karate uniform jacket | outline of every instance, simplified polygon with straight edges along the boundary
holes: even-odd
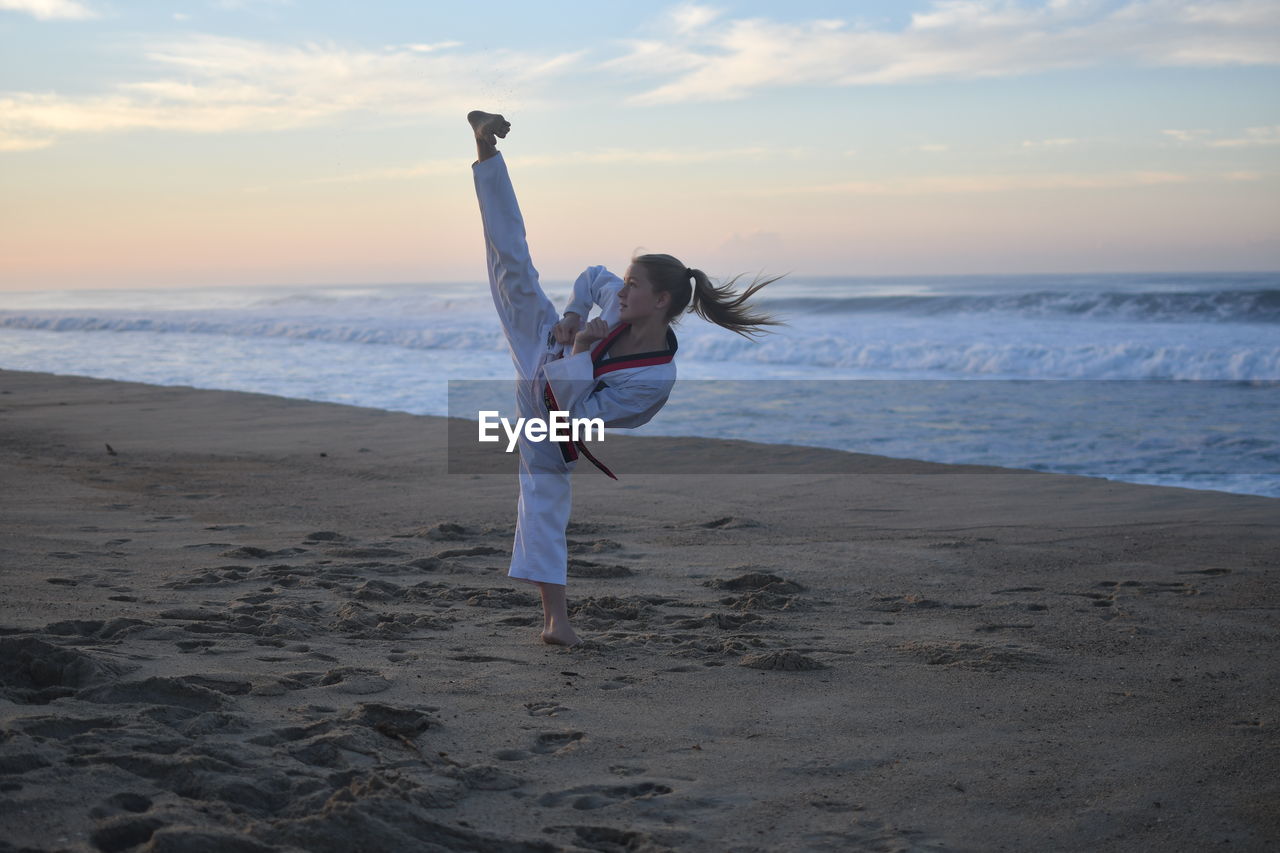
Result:
[[[627,326],[619,321],[618,295],[624,282],[602,266],[591,266],[576,279],[571,303],[565,311],[578,313],[585,325],[592,306],[601,308],[600,316],[610,327],[610,333],[589,351],[553,359],[543,364],[543,373],[551,395],[550,401],[559,410],[568,411],[571,418],[602,418],[606,427],[634,428],[647,423],[664,405],[676,380],[675,355],[678,345],[674,331],[667,330],[667,349],[606,359],[608,347]],[[565,348],[552,340],[551,346],[563,354]]]

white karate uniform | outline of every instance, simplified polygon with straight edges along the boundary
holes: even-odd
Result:
[[[473,174],[482,217],[491,292],[517,370],[517,410],[520,417],[548,418],[545,392],[550,389],[557,409],[570,412],[570,418],[601,418],[607,427],[633,428],[648,422],[665,403],[676,378],[674,355],[678,345],[674,333],[668,330],[667,350],[608,359],[601,347],[563,358],[564,347],[556,343],[551,329],[561,318],[540,287],[538,273],[531,263],[523,221],[501,153],[473,165]],[[532,582],[566,584],[567,556],[565,533],[571,511],[571,475],[577,459],[566,460],[562,445],[548,441],[532,442],[521,435],[519,442],[520,464],[517,524],[509,576]],[[577,278],[569,311],[577,312],[585,326],[592,306],[598,306],[612,333],[619,332],[618,303],[622,281],[602,266],[592,266]],[[595,441],[592,452],[602,451],[606,445]]]

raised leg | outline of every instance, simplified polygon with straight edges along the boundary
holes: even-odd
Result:
[[[549,349],[549,335],[560,316],[542,289],[528,249],[524,223],[504,160],[496,148],[496,139],[505,137],[511,126],[503,117],[476,111],[467,116],[476,136],[478,158],[472,168],[484,231],[489,284],[517,372],[517,406],[521,417],[545,417],[537,375]],[[578,639],[569,623],[566,598],[567,556],[565,533],[571,509],[571,464],[565,464],[555,444],[533,443],[520,439],[520,496],[509,576],[538,584],[544,610],[543,641],[552,644],[573,645]]]
[[[509,344],[520,379],[533,379],[548,351],[551,329],[559,319],[558,313],[541,288],[538,273],[531,260],[523,219],[504,159],[492,144],[495,135],[504,136],[509,125],[501,117],[472,112],[472,116],[489,116],[476,131],[477,146],[481,157],[473,166],[473,175],[483,224],[489,282],[495,306]]]

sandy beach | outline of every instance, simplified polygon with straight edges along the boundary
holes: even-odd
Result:
[[[444,419],[246,394],[0,370],[0,851],[305,851],[530,850],[1266,850],[1280,845],[1279,502],[1274,499],[1000,469],[913,463],[823,450],[695,439],[608,437],[618,483],[583,465],[575,474],[569,596],[582,647],[553,649],[536,641],[542,619],[533,588],[506,577],[517,497],[514,475],[449,473]],[[684,459],[722,475],[637,474],[656,453],[670,471]]]

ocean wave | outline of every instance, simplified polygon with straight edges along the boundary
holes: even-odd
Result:
[[[920,316],[1002,314],[1030,318],[1063,318],[1166,322],[1280,323],[1280,289],[1222,290],[1187,292],[1097,292],[1041,291],[1012,294],[824,296],[784,297],[760,301],[763,307],[783,313],[808,314],[853,314],[872,313]]]
[[[1078,335],[1060,325],[1027,323],[1015,333],[1000,324],[958,329],[945,321],[887,331],[870,322],[857,327],[813,321],[757,342],[701,324],[679,332],[681,359],[707,364],[758,365],[762,368],[837,369],[856,375],[885,375],[956,378],[1266,380],[1280,378],[1280,346],[1270,346],[1271,338],[1257,334],[1244,338],[1224,332],[1197,340],[1164,334],[1145,340],[1139,335],[1117,337],[1114,329],[1101,327],[1094,336]],[[58,313],[0,313],[0,328],[72,333],[134,333],[211,335],[220,337],[285,339],[356,345],[381,345],[413,350],[500,352],[507,347],[494,321],[486,315],[437,320],[376,318],[343,323],[327,318],[262,319],[244,315],[219,318],[185,316],[146,316]]]
[[[63,332],[135,332],[173,334],[199,334],[232,337],[265,338],[286,338],[336,343],[389,345],[410,349],[469,349],[492,350],[505,348],[500,334],[490,323],[488,327],[475,323],[426,326],[406,323],[392,324],[383,319],[366,324],[332,322],[326,319],[266,320],[240,319],[215,320],[184,317],[151,317],[61,314],[0,314],[0,328]]]

